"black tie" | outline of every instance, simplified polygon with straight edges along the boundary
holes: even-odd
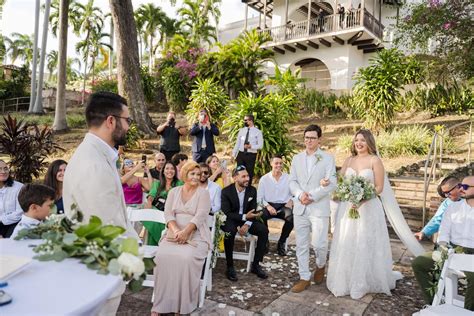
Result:
[[[247,151],[247,147],[246,149],[245,144],[247,144],[249,139],[249,135],[250,127],[249,128],[248,126],[247,131],[244,142],[244,153],[248,152]]]

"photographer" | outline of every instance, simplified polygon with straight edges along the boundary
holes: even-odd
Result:
[[[199,112],[198,121],[193,126],[190,131],[190,135],[195,137],[194,138],[192,146],[192,150],[193,160],[199,163],[205,162],[207,158],[216,152],[214,142],[214,136],[219,136],[219,129],[215,124],[210,122],[210,118],[206,110],[202,110]]]
[[[157,129],[157,134],[161,135],[160,146],[160,150],[165,156],[167,161],[171,160],[172,156],[180,151],[180,136],[185,135],[186,133],[186,127],[176,127],[176,116],[174,111],[170,111],[167,117],[167,121],[160,125]]]

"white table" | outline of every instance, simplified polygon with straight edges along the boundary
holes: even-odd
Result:
[[[11,303],[0,307],[0,316],[13,315],[95,315],[104,304],[110,295],[122,284],[121,277],[110,275],[98,275],[96,270],[91,270],[75,259],[66,259],[61,262],[48,261],[44,262],[34,260],[23,270],[8,279],[8,286],[2,289],[14,298]],[[32,257],[36,255],[29,246],[39,241],[29,240],[17,241],[9,239],[0,239],[0,255],[12,255]]]

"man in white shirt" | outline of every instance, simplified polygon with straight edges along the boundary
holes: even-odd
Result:
[[[278,218],[285,221],[280,237],[278,241],[277,251],[280,256],[285,256],[286,254],[285,243],[293,228],[293,218],[292,211],[293,203],[289,185],[289,174],[282,172],[283,164],[282,155],[274,155],[271,160],[272,171],[264,175],[259,182],[257,194],[257,200],[264,205],[264,219],[267,220],[271,218]]]
[[[252,184],[256,159],[258,150],[262,149],[263,145],[263,136],[261,131],[255,126],[254,121],[254,115],[249,114],[244,117],[244,127],[240,129],[238,134],[236,143],[233,150],[233,157],[236,159],[237,165],[241,165],[245,166],[249,175],[249,183]]]
[[[64,176],[63,195],[65,214],[70,217],[73,211],[71,207],[74,203],[84,215],[84,221],[87,222],[92,215],[99,216],[104,224],[110,224],[124,227],[126,230],[125,234],[138,239],[138,235],[128,220],[124,195],[119,174],[117,168],[118,153],[114,146],[126,144],[126,134],[132,121],[129,112],[126,100],[117,94],[105,92],[99,92],[91,95],[88,101],[85,112],[86,120],[89,130],[83,141],[78,147],[70,160]],[[122,294],[125,290],[125,282],[112,294],[104,307],[100,310],[99,315],[115,315],[119,305]]]
[[[221,187],[213,181],[208,180],[211,174],[210,167],[205,163],[200,163],[201,176],[200,180],[201,184],[201,187],[205,188],[209,192],[211,201],[211,213],[214,214],[221,210]]]
[[[465,253],[474,255],[474,176],[469,176],[463,179],[461,186],[461,195],[463,199],[449,205],[444,214],[439,230],[438,243],[444,246],[462,247]],[[435,264],[432,258],[432,252],[417,257],[412,263],[412,266],[415,276],[423,291],[424,298],[428,304],[432,303],[433,297],[428,290],[434,280],[430,274]],[[468,283],[468,287],[465,296],[464,308],[469,310],[474,311],[474,273],[465,272]]]

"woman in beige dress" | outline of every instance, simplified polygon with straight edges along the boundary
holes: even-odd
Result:
[[[160,242],[155,259],[156,266],[154,270],[155,283],[154,292],[155,298],[152,310],[152,316],[167,313],[189,314],[197,307],[198,303],[200,278],[206,256],[211,246],[211,238],[207,220],[211,205],[208,191],[200,187],[200,169],[197,163],[193,161],[187,163],[180,169],[184,185],[171,189],[168,194],[164,212],[167,228],[167,232]]]

